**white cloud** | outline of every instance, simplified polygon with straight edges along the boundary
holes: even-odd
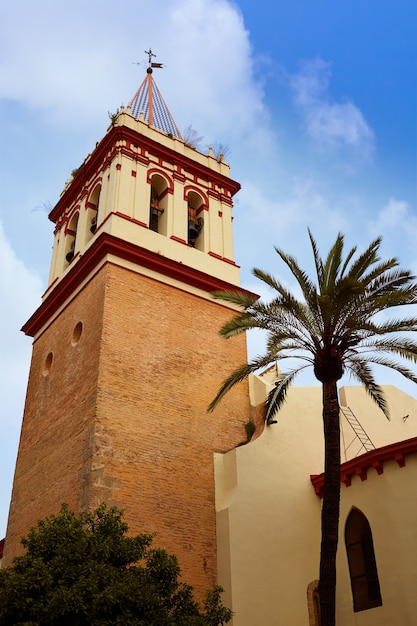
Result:
[[[162,92],[171,94],[168,104],[181,130],[191,123],[208,142],[223,141],[223,136],[234,137],[244,132],[256,121],[260,127],[265,114],[261,89],[255,82],[251,45],[239,8],[227,0],[159,0],[157,9],[149,3],[135,1],[129,10],[118,10],[110,0],[78,2],[39,0],[34,11],[30,0],[18,0],[6,8],[2,16],[5,35],[0,56],[4,59],[0,81],[0,96],[20,101],[43,112],[49,123],[79,125],[89,127],[99,119],[106,121],[108,110],[114,110],[122,103],[127,104],[144,77],[147,57],[144,51],[151,47],[166,68],[155,71],[154,76]]]
[[[402,267],[411,268],[417,274],[417,253],[415,243],[417,239],[417,215],[408,202],[394,198],[390,198],[371,222],[370,227],[373,236],[378,236],[383,234],[383,245],[388,253],[398,257]],[[405,254],[408,258],[403,258]]]
[[[23,335],[18,329],[25,322],[39,304],[42,291],[42,286],[40,278],[24,266],[14,253],[6,236],[0,221],[0,290],[2,302],[0,309],[0,325],[2,329],[0,349],[0,395],[2,402],[0,417],[0,428],[2,435],[2,452],[0,456],[0,489],[3,501],[8,502],[21,423],[31,349],[31,340]],[[0,539],[6,523],[7,506],[1,506],[0,511]]]
[[[410,206],[408,202],[394,198],[390,198],[386,205],[381,210],[377,216],[374,225],[374,229],[377,230],[384,231],[388,229],[395,228],[402,231],[410,236],[415,240],[417,236],[417,217],[411,213]]]
[[[293,75],[290,80],[294,101],[301,115],[308,135],[320,149],[334,151],[347,150],[367,159],[372,153],[374,146],[374,136],[361,111],[356,105],[349,101],[340,103],[332,101],[329,91],[331,72],[330,64],[319,58],[302,62],[299,72]]]

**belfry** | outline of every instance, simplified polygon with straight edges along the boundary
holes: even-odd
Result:
[[[150,53],[146,77],[130,104],[113,115],[107,133],[69,180],[49,216],[55,227],[49,282],[41,304],[22,329],[33,338],[33,352],[5,546],[5,563],[20,552],[19,540],[38,519],[57,512],[64,501],[77,513],[95,508],[102,501],[122,507],[131,533],[156,532],[155,544],[177,554],[185,580],[201,593],[217,581],[213,453],[230,450],[245,438],[244,427],[250,412],[248,388],[242,383],[211,416],[205,412],[221,381],[247,356],[244,336],[229,344],[219,337],[219,327],[232,316],[231,305],[211,299],[213,290],[239,290],[239,269],[234,260],[232,228],[232,199],[241,186],[230,178],[229,167],[221,158],[199,152],[184,141],[155,83]]]

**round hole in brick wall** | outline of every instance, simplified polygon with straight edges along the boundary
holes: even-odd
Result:
[[[48,375],[51,369],[53,360],[53,354],[51,351],[47,356],[45,360],[43,370],[43,374],[44,376]]]
[[[74,347],[80,340],[82,334],[83,326],[82,322],[78,322],[74,328],[72,336],[72,340],[71,342]]]

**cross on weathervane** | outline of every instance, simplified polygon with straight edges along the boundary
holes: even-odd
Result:
[[[163,64],[162,63],[158,63],[152,62],[152,57],[156,57],[156,56],[152,51],[150,47],[149,50],[144,53],[148,55],[148,67],[147,71],[148,73],[152,73],[152,68],[163,68]]]
[[[156,57],[156,55],[152,52],[151,47],[149,50],[144,53],[148,55],[148,64],[147,73],[150,74],[152,73],[152,68],[157,68],[161,69],[165,66],[161,63],[158,63],[152,62],[152,57]],[[133,64],[142,65],[142,63],[136,62]]]

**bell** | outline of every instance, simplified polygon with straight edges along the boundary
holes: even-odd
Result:
[[[188,224],[188,236],[190,240],[194,240],[198,237],[199,231],[197,224],[193,221],[189,221]]]

